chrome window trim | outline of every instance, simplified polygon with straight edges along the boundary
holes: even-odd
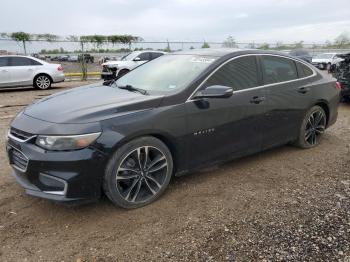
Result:
[[[37,136],[35,135],[34,135],[28,138],[23,140],[24,139],[20,139],[16,137],[11,134],[10,130],[9,130],[7,135],[8,137],[9,138],[18,142],[24,143],[34,138],[35,137]]]
[[[39,175],[41,175],[50,179],[53,179],[63,183],[64,185],[64,190],[62,191],[42,191],[45,193],[55,195],[65,196],[67,192],[68,188],[68,183],[64,180],[60,178],[55,177],[50,175],[48,175],[44,173],[40,173]]]
[[[294,82],[307,79],[313,77],[317,75],[317,72],[305,62],[301,60],[295,59],[296,58],[281,55],[273,54],[261,54],[255,53],[257,54],[249,54],[241,55],[231,58],[223,63],[219,66],[204,79],[195,90],[194,90],[186,101],[186,103],[188,102],[195,101],[193,97],[195,93],[199,90],[210,77],[223,66],[228,63],[234,60],[242,57],[253,56],[272,56],[279,57],[295,61],[305,65],[306,66],[310,69],[312,70],[313,74],[309,76],[301,78],[286,81],[275,83],[258,86],[240,90],[234,91],[234,93],[238,93],[250,90],[253,90],[262,88],[267,87]]]

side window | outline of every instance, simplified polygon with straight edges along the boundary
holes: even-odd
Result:
[[[243,57],[235,59],[229,62],[220,68],[209,78],[205,84],[206,87],[214,85],[221,85],[225,86],[232,87],[235,91],[249,88],[258,86],[258,76],[257,65],[255,56],[246,56],[248,57]]]
[[[285,58],[272,56],[261,56],[263,73],[264,73],[264,78],[265,84],[269,84],[287,81],[296,79],[298,78],[296,66],[293,60]]]
[[[26,66],[37,65],[39,64],[40,66],[40,63],[29,58],[23,57],[10,57],[10,66]]]
[[[144,52],[146,53],[142,53],[137,57],[139,57],[141,61],[146,61],[150,60],[150,53],[148,52]]]
[[[298,72],[299,78],[302,78],[307,77],[312,75],[313,73],[312,69],[311,69],[307,66],[301,63],[297,62],[296,61]]]
[[[159,53],[154,52],[150,53],[151,55],[151,60],[152,60],[159,57],[163,55],[163,53]]]
[[[0,67],[4,67],[9,66],[8,57],[0,57]]]

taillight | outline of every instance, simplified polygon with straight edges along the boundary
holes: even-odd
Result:
[[[342,84],[340,82],[336,82],[336,86],[335,84],[336,89],[341,90],[342,88]]]
[[[59,71],[63,71],[63,67],[61,66],[60,66],[56,69]]]

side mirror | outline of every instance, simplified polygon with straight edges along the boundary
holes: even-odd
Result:
[[[215,86],[210,86],[206,88],[203,90],[199,91],[195,94],[194,98],[226,98],[231,97],[233,93],[233,89],[230,87],[218,85],[213,85]]]
[[[140,57],[137,57],[132,60],[134,61],[141,61]]]

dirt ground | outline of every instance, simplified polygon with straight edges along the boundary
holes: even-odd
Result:
[[[143,208],[128,211],[116,208],[105,198],[97,203],[76,207],[69,207],[28,196],[9,174],[11,170],[7,162],[4,147],[6,130],[13,116],[25,105],[36,99],[71,87],[80,83],[69,82],[55,85],[54,89],[48,91],[18,90],[0,90],[0,135],[0,191],[0,261],[350,261],[350,104],[340,104],[338,122],[328,129],[320,146],[309,150],[302,150],[289,146],[284,146],[173,180],[165,194],[156,202]]]

